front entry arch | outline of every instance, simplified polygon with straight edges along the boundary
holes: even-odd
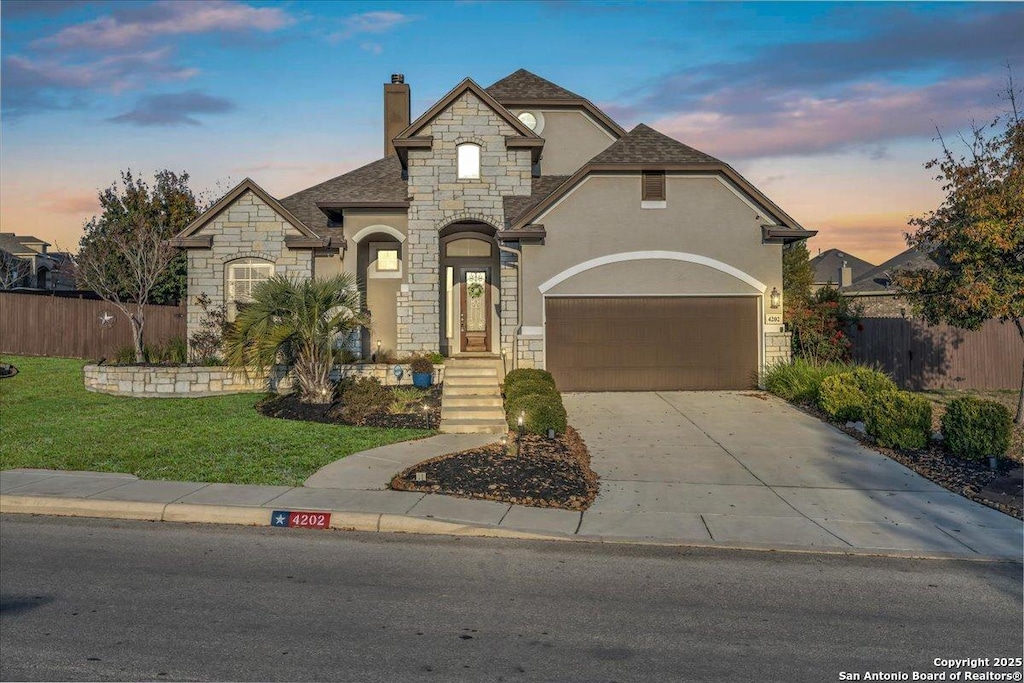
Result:
[[[495,238],[496,228],[485,223],[465,221],[451,224],[440,232],[440,327],[440,350],[448,355],[457,355],[461,353],[489,353],[498,347],[500,320],[500,274],[499,253]]]

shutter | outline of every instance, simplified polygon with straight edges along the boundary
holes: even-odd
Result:
[[[642,201],[666,201],[665,184],[665,176],[664,172],[643,172],[642,177]]]

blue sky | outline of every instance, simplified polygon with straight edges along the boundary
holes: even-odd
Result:
[[[942,194],[923,163],[938,153],[935,130],[951,133],[1000,113],[1009,62],[1024,83],[1024,6],[1013,4],[777,3],[419,2],[26,2],[4,0],[2,12],[2,155],[0,159],[0,224],[4,231],[38,235],[64,247],[75,247],[83,221],[98,211],[97,193],[128,167],[147,176],[162,168],[189,171],[194,189],[217,193],[250,176],[279,198],[381,156],[381,86],[396,71],[412,86],[414,117],[468,75],[485,86],[522,66],[590,99],[628,128],[641,121],[730,163],[808,228],[820,230],[811,250],[840,247],[876,263],[902,250],[907,218],[936,206]]]

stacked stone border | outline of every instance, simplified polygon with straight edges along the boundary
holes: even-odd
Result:
[[[84,383],[87,390],[105,394],[155,398],[203,397],[243,393],[287,393],[292,390],[293,383],[286,366],[277,366],[268,374],[246,373],[223,366],[126,366],[88,365],[83,368]],[[409,365],[401,365],[403,373],[399,381],[393,373],[394,364],[351,364],[334,367],[331,375],[332,379],[374,377],[387,386],[412,386],[412,372]],[[444,376],[444,366],[434,366],[433,383],[442,383]]]

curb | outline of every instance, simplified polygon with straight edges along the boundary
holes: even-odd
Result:
[[[818,548],[748,543],[740,544],[649,538],[556,535],[393,514],[338,511],[329,511],[331,515],[330,529],[342,531],[431,535],[623,545],[784,553],[928,560],[952,560],[991,563],[1020,563],[1022,559],[1001,556],[965,555],[944,552],[906,551],[822,546]],[[18,514],[200,524],[217,524],[268,527],[271,508],[180,503],[161,503],[21,495],[0,495],[0,514]]]

